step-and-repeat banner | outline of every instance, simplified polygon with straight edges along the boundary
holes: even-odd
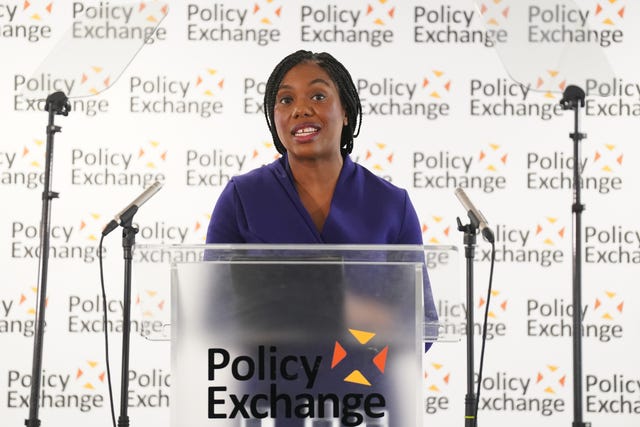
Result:
[[[523,1],[519,0],[349,0],[240,0],[155,2],[0,0],[0,266],[0,417],[3,425],[24,425],[30,390],[47,117],[41,96],[60,90],[70,95],[71,113],[55,118],[62,130],[54,140],[52,221],[40,417],[45,425],[109,424],[97,242],[103,226],[144,188],[159,179],[165,186],[136,216],[137,243],[202,244],[215,200],[230,177],[272,161],[277,156],[264,121],[262,99],[268,75],[282,57],[300,48],[333,53],[351,71],[362,100],[364,120],[352,157],[367,168],[409,191],[421,220],[425,244],[463,245],[455,217],[467,218],[453,191],[461,186],[490,221],[496,236],[496,268],[489,315],[487,347],[479,410],[481,425],[566,426],[573,420],[571,321],[573,310],[580,310],[583,323],[584,418],[596,425],[637,426],[640,413],[640,368],[636,360],[640,323],[638,199],[640,111],[640,5],[630,0]],[[167,426],[170,402],[169,343],[148,341],[133,333],[129,403],[132,422]],[[425,425],[450,426],[463,423],[466,383],[465,340],[433,346],[425,361]],[[119,372],[123,279],[121,238],[114,232],[105,240],[104,256],[113,373]],[[572,168],[581,169],[583,196],[583,306],[572,306]],[[587,135],[576,166],[573,154],[574,115],[560,107],[561,93],[570,83],[584,88],[587,98],[579,123]],[[481,319],[486,300],[491,247],[479,238],[476,254],[476,319]],[[440,304],[440,315],[464,318],[458,307]],[[155,310],[162,310],[164,296],[157,297]],[[137,263],[160,262],[140,256]],[[113,384],[119,401],[118,373]]]

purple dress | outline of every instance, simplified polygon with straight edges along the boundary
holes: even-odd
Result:
[[[422,245],[422,235],[418,219],[407,192],[380,178],[346,157],[336,186],[328,217],[321,233],[317,230],[310,216],[303,205],[294,185],[287,158],[284,156],[270,164],[231,179],[221,194],[213,212],[207,235],[207,243],[269,243],[307,244],[314,243],[345,244],[401,244]]]

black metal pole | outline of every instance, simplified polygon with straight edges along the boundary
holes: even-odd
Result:
[[[45,161],[44,188],[42,195],[42,203],[40,229],[40,237],[37,300],[34,339],[29,407],[29,418],[24,422],[27,427],[40,427],[39,412],[43,347],[46,312],[46,304],[48,273],[48,267],[50,242],[51,205],[53,199],[58,198],[59,194],[51,190],[53,158],[54,134],[61,131],[61,127],[54,125],[55,114],[67,116],[70,109],[67,97],[61,92],[57,92],[47,97],[45,108],[48,114]]]
[[[474,366],[474,279],[474,270],[473,266],[475,254],[477,224],[472,223],[463,226],[458,217],[458,230],[464,232],[463,240],[465,247],[466,269],[466,328],[467,350],[467,391],[465,397],[465,427],[475,427],[477,423],[476,417],[477,397],[475,393],[474,382],[475,375]]]
[[[121,378],[121,398],[120,415],[117,423],[118,427],[129,427],[128,407],[129,371],[130,347],[131,303],[133,247],[135,243],[135,236],[139,230],[132,225],[133,218],[141,205],[158,192],[162,185],[160,182],[156,182],[149,187],[104,227],[102,234],[104,237],[114,230],[120,225],[123,229],[122,234],[122,240],[124,264],[124,282],[123,315],[122,355]]]
[[[129,382],[128,378],[130,353],[130,322],[131,302],[132,254],[132,249],[135,242],[135,236],[139,229],[132,226],[131,220],[134,214],[122,221],[123,232],[122,239],[124,266],[124,286],[123,309],[123,325],[122,348],[121,387],[121,400],[120,415],[118,419],[118,427],[129,427],[128,406],[128,396]]]
[[[592,424],[583,421],[582,342],[582,321],[581,317],[582,303],[582,224],[581,217],[585,207],[581,201],[581,182],[580,167],[581,151],[580,142],[586,138],[586,134],[580,132],[580,108],[585,106],[585,92],[577,86],[568,86],[563,94],[561,104],[564,110],[574,110],[574,131],[569,135],[573,142],[573,202],[572,206],[573,226],[573,234],[572,297],[573,311],[572,322],[573,330],[572,339],[573,361],[573,386],[574,414],[573,427],[588,427]]]

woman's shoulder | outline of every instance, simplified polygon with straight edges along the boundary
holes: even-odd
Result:
[[[287,175],[282,163],[282,158],[279,158],[271,163],[260,166],[243,174],[236,175],[230,180],[236,188],[254,189],[258,186],[271,182],[274,177],[283,176]]]

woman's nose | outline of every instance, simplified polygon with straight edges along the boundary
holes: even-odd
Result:
[[[303,100],[301,100],[296,102],[294,106],[293,114],[294,118],[311,116],[313,113],[313,111],[309,103]]]

